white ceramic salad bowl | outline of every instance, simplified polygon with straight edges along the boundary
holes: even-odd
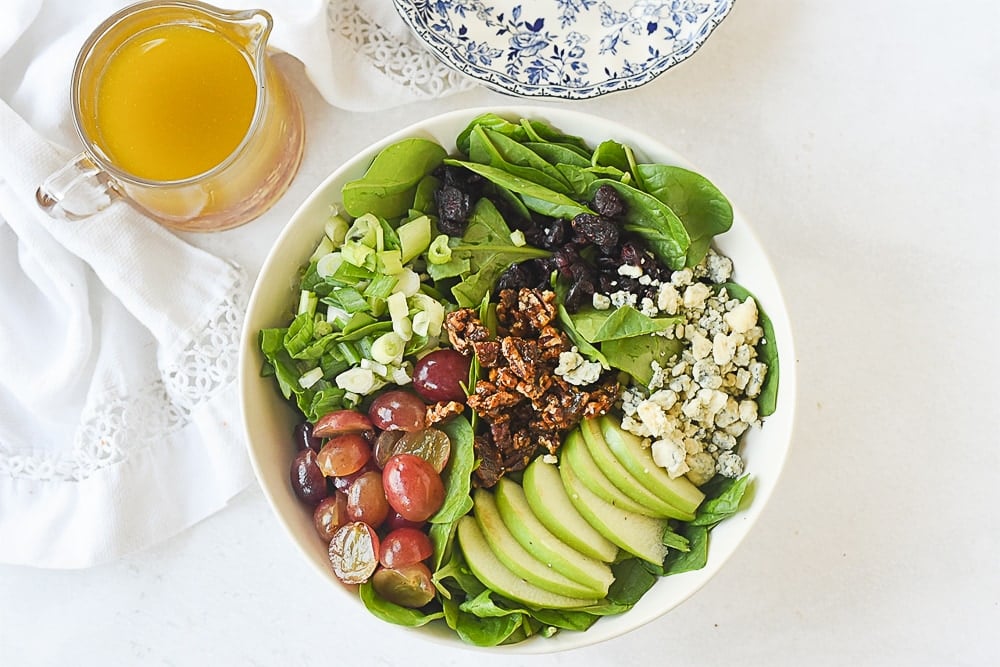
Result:
[[[693,168],[689,163],[662,144],[637,129],[582,113],[554,108],[515,107],[459,110],[418,122],[365,149],[331,174],[297,210],[269,252],[250,299],[241,342],[240,378],[242,410],[250,458],[263,492],[291,539],[318,574],[317,587],[346,613],[354,613],[383,628],[390,625],[369,614],[353,589],[341,584],[333,574],[325,545],[317,538],[311,513],[298,500],[289,483],[289,464],[295,448],[289,443],[294,424],[302,420],[278,392],[272,378],[259,376],[263,361],[257,338],[260,329],[285,325],[298,295],[296,282],[299,269],[308,260],[323,232],[332,205],[338,201],[343,183],[361,176],[379,150],[401,138],[417,136],[435,140],[451,151],[457,135],[474,118],[487,111],[515,120],[519,118],[542,120],[564,132],[582,137],[593,145],[612,138],[633,147],[639,159]],[[629,632],[669,612],[707,583],[720,569],[750,531],[774,491],[789,449],[795,406],[795,359],[791,328],[779,286],[766,255],[747,222],[737,209],[731,230],[715,239],[716,247],[735,261],[734,279],[752,291],[771,318],[782,364],[776,411],[746,435],[741,451],[753,481],[750,505],[712,530],[707,563],[703,569],[660,578],[650,591],[627,613],[602,618],[585,632],[562,631],[550,638],[535,637],[523,642],[484,650],[526,653],[548,653],[592,644]],[[434,623],[414,630],[392,625],[393,631],[408,632],[455,647],[469,648],[442,624]]]

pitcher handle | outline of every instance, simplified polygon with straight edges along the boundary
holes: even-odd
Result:
[[[84,153],[80,153],[64,166],[46,178],[36,191],[36,199],[39,206],[51,216],[72,219],[82,219],[97,213],[110,205],[116,195],[108,175],[104,172]]]

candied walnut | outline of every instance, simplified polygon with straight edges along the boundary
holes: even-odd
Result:
[[[473,446],[476,457],[480,462],[474,473],[479,483],[483,486],[488,488],[494,486],[505,471],[499,451],[493,444],[488,435],[477,435],[474,439]]]
[[[478,391],[478,382],[477,384],[477,392],[467,398],[467,404],[485,418],[491,419],[498,415],[506,408],[516,404],[523,399],[515,393],[504,390],[499,390],[489,393]]]
[[[490,434],[493,443],[501,453],[508,451],[512,448],[513,438],[510,429],[510,418],[503,418],[495,421],[490,424]]]
[[[517,384],[515,389],[529,400],[533,402],[541,398],[552,385],[551,376],[543,375],[534,382],[528,382],[522,381]]]
[[[537,444],[545,448],[550,454],[555,454],[561,445],[561,440],[559,436],[552,432],[539,432],[537,436]]]
[[[471,343],[486,341],[490,339],[489,331],[480,321],[475,311],[470,308],[461,308],[448,314],[445,319],[445,325],[452,347],[462,354],[472,354]]]
[[[526,322],[537,331],[550,324],[556,317],[555,293],[551,291],[541,291],[524,288],[518,292],[518,314],[524,314]]]
[[[501,339],[501,351],[509,366],[519,377],[532,383],[538,371],[536,367],[539,355],[537,342],[528,339],[509,336]]]
[[[488,368],[493,368],[499,366],[502,360],[500,356],[501,350],[499,341],[476,341],[471,343],[481,367]]]
[[[620,388],[618,382],[613,380],[608,380],[596,389],[589,392],[588,401],[584,410],[583,417],[587,419],[606,414],[614,404],[618,397]]]
[[[546,362],[552,361],[558,362],[560,353],[568,350],[570,346],[564,335],[552,325],[547,325],[540,330],[537,343],[539,352],[539,360]]]
[[[461,414],[465,410],[465,405],[459,402],[453,401],[443,401],[427,406],[425,419],[428,426],[442,422],[454,416]]]
[[[521,378],[516,374],[512,368],[506,367],[491,369],[491,378],[498,388],[508,390],[516,390],[521,383]]]
[[[504,466],[507,471],[515,471],[522,470],[529,464],[537,450],[537,445],[535,441],[527,431],[522,430],[515,433],[512,438],[511,446],[505,451],[502,450],[505,455],[503,459]]]

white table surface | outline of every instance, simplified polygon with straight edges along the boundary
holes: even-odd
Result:
[[[340,614],[281,530],[259,490],[251,487],[220,513],[157,547],[93,569],[73,572],[0,566],[0,665],[434,665],[696,665],[1000,665],[1000,456],[996,328],[1000,322],[1000,132],[1000,5],[992,0],[940,3],[923,0],[742,0],[697,56],[643,88],[571,106],[623,121],[659,136],[710,175],[754,224],[783,285],[796,337],[799,396],[793,447],[781,483],[755,530],[713,581],[679,609],[631,634],[593,647],[545,657],[494,656],[455,651],[379,629],[366,618]],[[237,259],[254,272],[290,212],[341,160],[399,126],[446,110],[513,101],[484,90],[374,114],[348,113],[327,107],[292,66],[306,105],[309,141],[303,170],[275,212],[245,228],[194,241]]]

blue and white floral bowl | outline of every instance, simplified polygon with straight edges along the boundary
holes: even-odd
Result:
[[[693,54],[731,10],[734,0],[475,0],[393,0],[397,10],[414,32],[446,63],[493,88],[521,96],[585,99],[642,85]]]

